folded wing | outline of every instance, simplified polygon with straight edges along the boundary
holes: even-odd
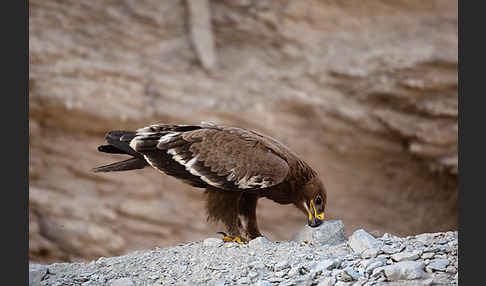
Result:
[[[141,154],[153,167],[171,175],[189,182],[193,185],[203,187],[208,185],[217,188],[228,190],[239,190],[262,189],[274,186],[282,182],[286,177],[289,171],[288,163],[279,154],[279,149],[269,147],[260,136],[243,129],[210,125],[200,126],[184,126],[152,125],[138,130],[129,144],[132,149]]]

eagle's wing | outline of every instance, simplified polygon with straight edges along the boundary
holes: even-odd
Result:
[[[199,128],[182,128],[169,130],[166,125],[154,125],[138,130],[136,135],[130,142],[131,148],[144,155],[145,159],[154,167],[169,174],[175,166],[166,162],[168,157],[179,165],[178,167],[183,167],[188,174],[177,176],[182,179],[191,181],[198,180],[214,187],[229,190],[237,190],[260,189],[271,187],[281,183],[286,177],[289,171],[289,166],[284,158],[279,155],[279,150],[270,144],[262,137],[243,129],[210,125],[204,125]]]

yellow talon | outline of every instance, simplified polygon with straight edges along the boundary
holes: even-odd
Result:
[[[222,240],[225,242],[235,242],[239,244],[246,244],[247,242],[241,238],[237,236],[230,236],[223,232],[218,232],[218,233],[223,235]]]

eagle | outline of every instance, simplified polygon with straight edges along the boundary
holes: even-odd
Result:
[[[123,131],[117,130],[108,132],[105,139],[108,144],[98,146],[98,151],[106,153],[130,155],[130,159],[95,168],[93,172],[105,172],[141,169],[150,166],[168,175],[176,178],[194,187],[204,189],[206,201],[206,209],[209,221],[222,221],[228,233],[222,232],[224,242],[233,241],[239,243],[245,243],[262,235],[257,224],[256,211],[257,203],[260,198],[267,198],[279,204],[292,204],[303,212],[310,227],[316,227],[322,224],[327,200],[327,192],[316,171],[283,144],[271,137],[252,130],[229,126],[203,122],[198,125],[172,124],[155,124],[132,131]]]

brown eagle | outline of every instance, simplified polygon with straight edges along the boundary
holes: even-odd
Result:
[[[264,197],[281,204],[293,204],[306,215],[309,226],[316,227],[322,223],[327,199],[325,187],[314,170],[287,147],[273,138],[251,130],[202,122],[200,125],[182,125],[156,124],[133,131],[110,131],[106,136],[107,145],[98,146],[98,150],[106,153],[125,154],[132,155],[130,159],[93,169],[97,172],[123,171],[143,168],[149,165],[192,186],[205,189],[207,201],[206,206],[209,220],[220,221],[225,224],[229,235],[224,234],[223,240],[240,242],[261,236],[256,220],[256,208],[258,199]]]

